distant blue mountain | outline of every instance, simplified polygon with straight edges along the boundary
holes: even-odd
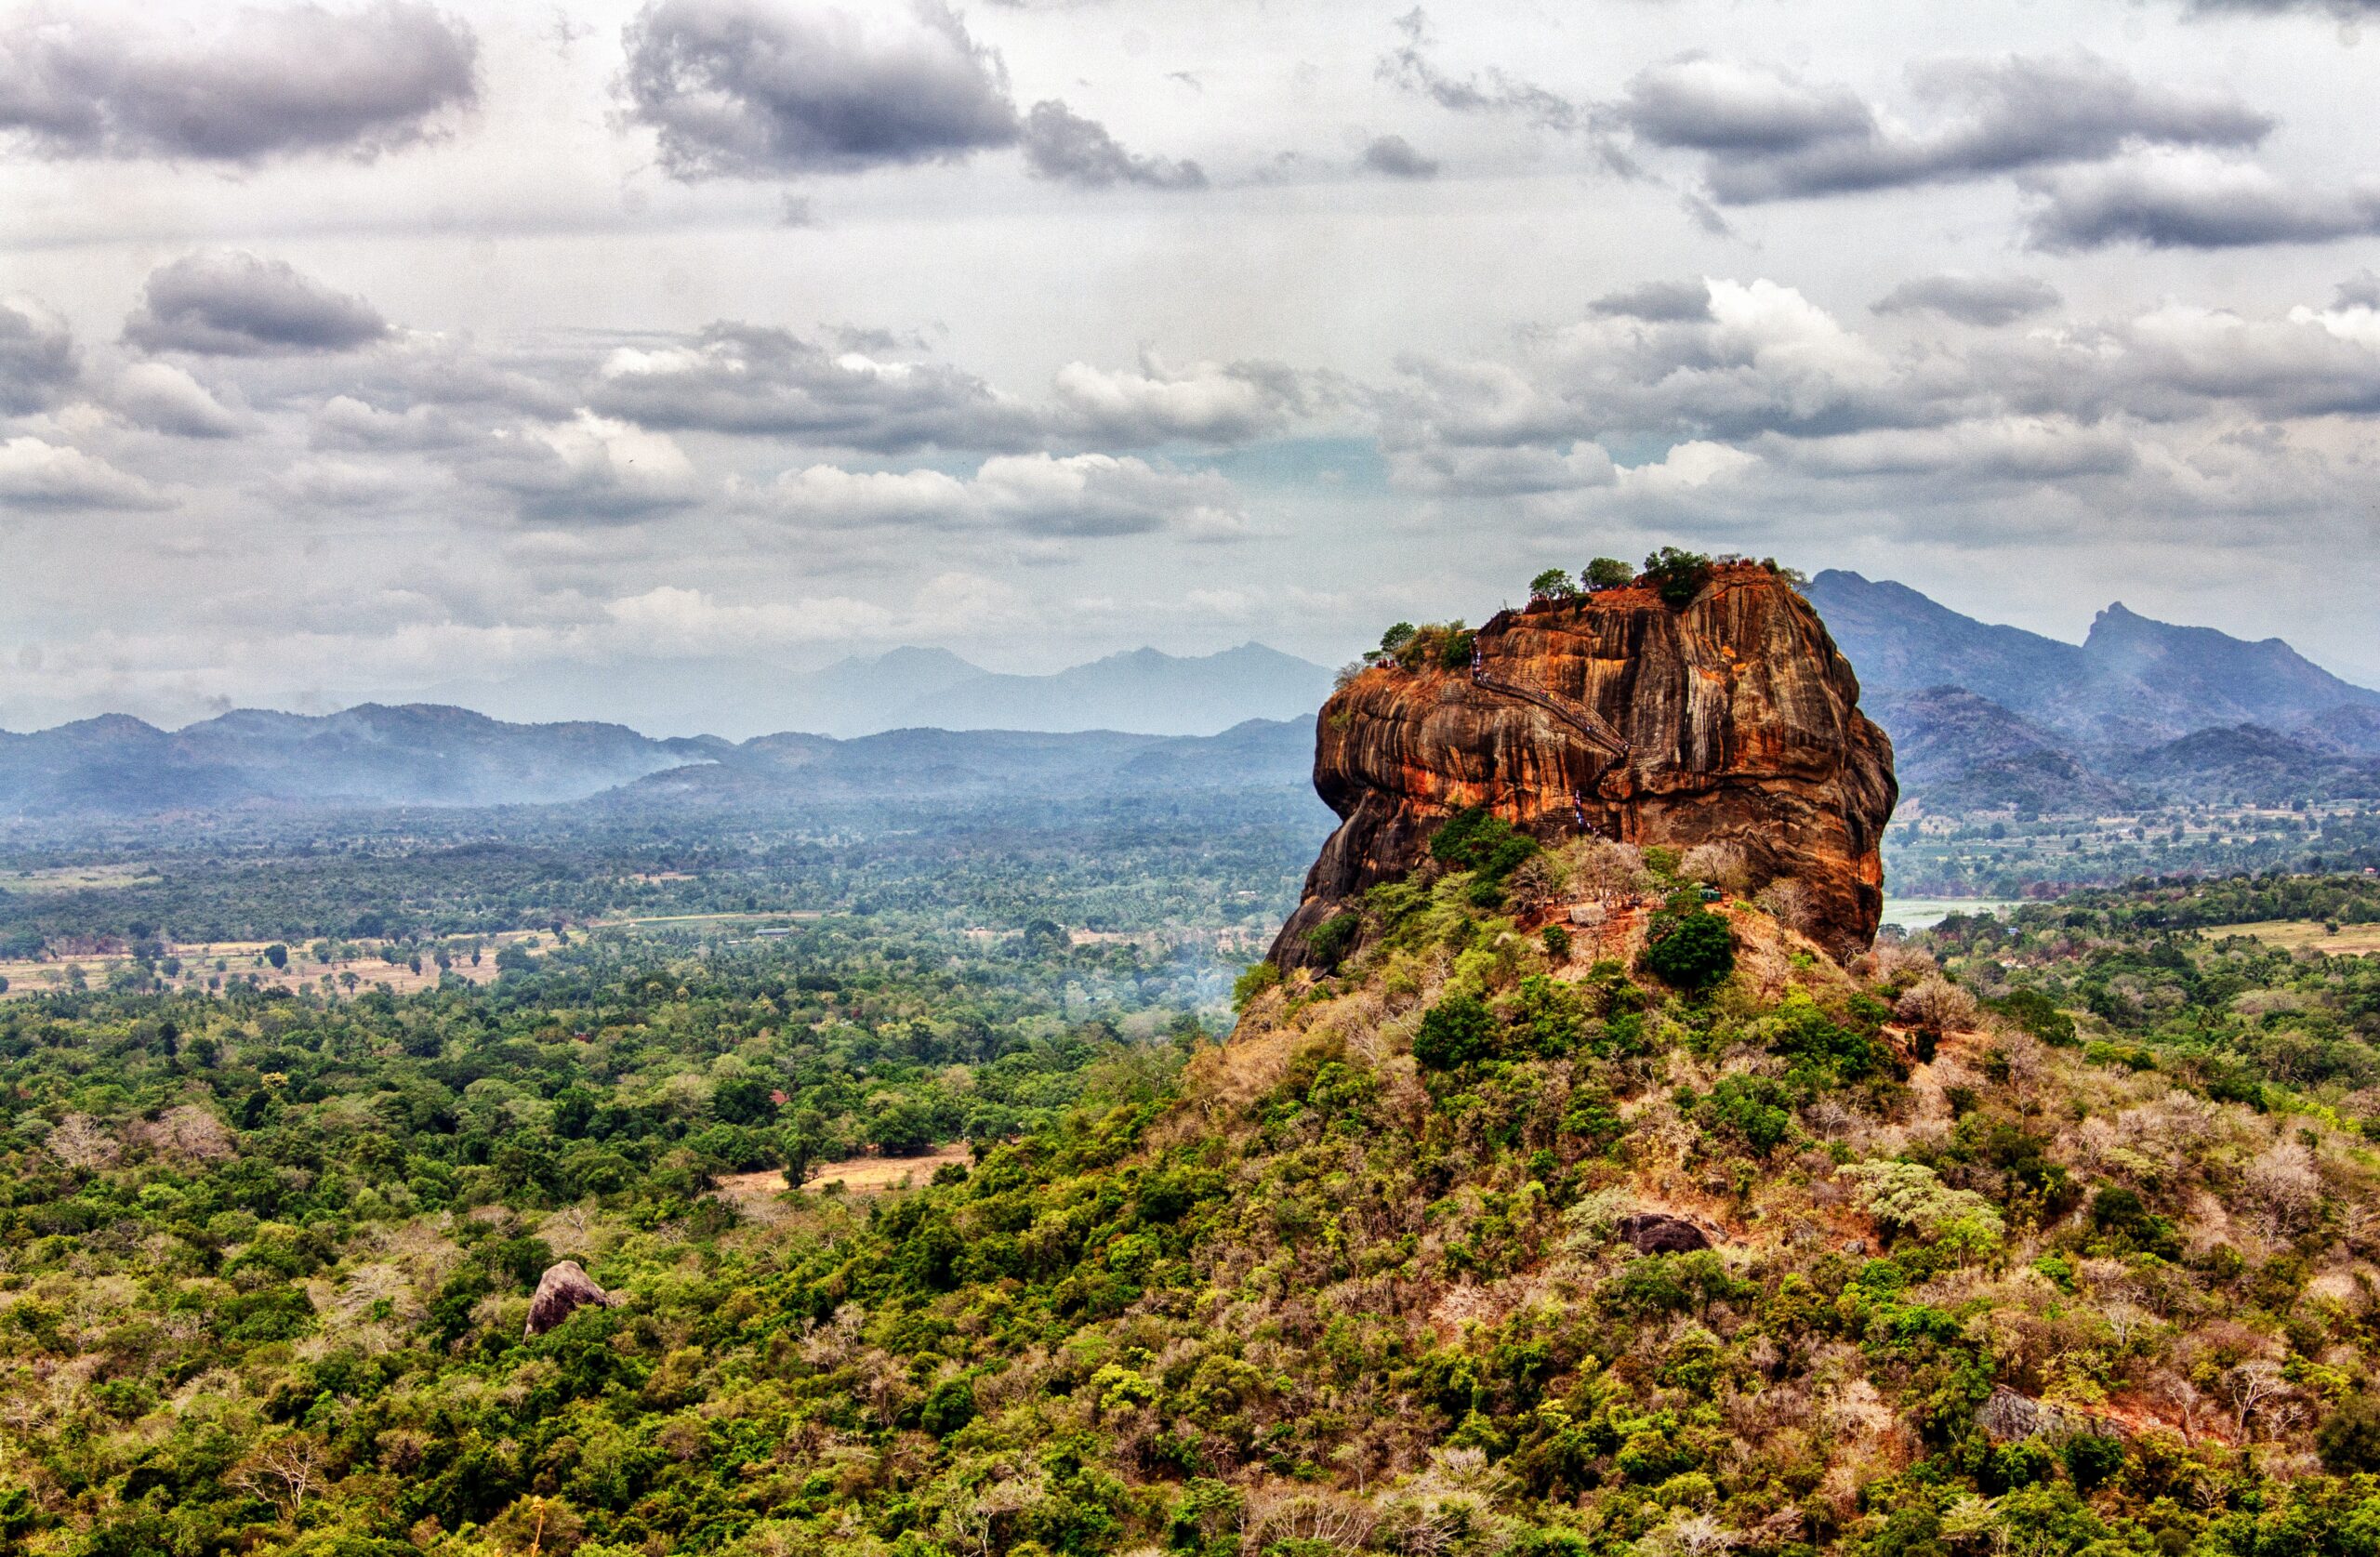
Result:
[[[1904,585],[1831,570],[1818,574],[1805,591],[1861,680],[1864,705],[1893,737],[1905,794],[1936,810],[1970,811],[2012,804],[2042,811],[2088,811],[2162,799],[2248,798],[2262,801],[2380,795],[2380,694],[2323,671],[2278,638],[2250,642],[2214,629],[2161,623],[2111,603],[2079,645],[1964,616]]]

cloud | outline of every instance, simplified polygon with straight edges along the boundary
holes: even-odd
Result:
[[[1422,154],[1401,136],[1390,134],[1372,139],[1364,149],[1360,160],[1364,168],[1393,178],[1404,179],[1424,179],[1435,178],[1441,170],[1439,162]]]
[[[615,350],[602,364],[591,392],[596,409],[654,428],[794,437],[826,445],[889,453],[927,447],[1012,448],[1028,440],[1034,429],[1034,416],[972,376],[943,364],[905,361],[855,349],[837,350],[777,328],[722,322],[705,328],[690,344]]]
[[[2226,94],[2144,85],[2096,56],[1940,61],[1912,73],[1918,99],[1944,112],[1934,127],[1916,131],[1891,121],[1845,87],[1812,86],[1765,68],[1694,56],[1647,70],[1633,80],[1615,112],[1644,144],[1704,153],[1704,179],[1712,197],[1724,204],[1744,204],[1961,181],[2106,159],[2140,146],[2238,148],[2259,143],[2275,122]]]
[[[1866,104],[1845,87],[1812,87],[1764,68],[1703,56],[1678,60],[1640,73],[1629,85],[1620,112],[1633,133],[1657,145],[1745,156],[1786,154],[1823,142],[1865,139],[1876,133],[1874,118]]]
[[[2110,166],[2069,170],[2042,178],[2031,186],[2043,202],[2030,221],[2027,238],[2033,247],[2056,253],[2087,250],[2130,243],[2156,248],[2213,249],[2289,243],[2318,243],[2380,232],[2380,187],[2366,185],[2343,193],[2327,194],[2285,188],[2258,166],[2202,154],[2172,153],[2140,155]]]
[[[1233,444],[1277,432],[1306,407],[1304,390],[1295,372],[1277,363],[1202,362],[1177,372],[1145,354],[1138,372],[1104,370],[1080,362],[1068,363],[1055,375],[1052,386],[1064,426],[1075,433],[1098,442],[1136,445],[1179,441]]]
[[[66,509],[155,509],[170,507],[170,500],[151,483],[71,446],[54,444],[28,435],[0,442],[0,502],[19,507]]]
[[[457,466],[463,475],[513,495],[523,517],[551,521],[590,521],[599,522],[639,520],[693,504],[701,494],[693,464],[670,437],[582,410],[570,421],[499,429]]]
[[[1686,282],[1650,282],[1603,296],[1588,306],[1590,314],[1599,318],[1626,318],[1655,323],[1703,322],[1712,319],[1709,285],[1702,281]]]
[[[582,627],[578,635],[644,655],[687,655],[750,653],[754,646],[849,641],[854,638],[876,638],[898,629],[899,616],[879,605],[846,597],[769,601],[756,604],[722,601],[705,590],[665,585],[633,595],[616,597],[604,603],[605,629]]]
[[[1931,312],[1979,327],[1996,327],[2051,310],[2063,300],[2055,287],[2037,278],[2015,276],[1987,277],[1950,273],[1915,278],[1899,284],[1871,307],[1880,316]]]
[[[345,351],[379,340],[390,334],[387,322],[364,299],[333,291],[282,262],[237,251],[195,253],[157,269],[148,279],[142,306],[126,320],[126,341],[147,350],[228,355]]]
[[[132,364],[117,376],[109,396],[113,408],[137,424],[159,431],[184,437],[216,439],[235,436],[245,423],[178,365],[152,362]]]
[[[1037,453],[992,457],[966,481],[937,471],[855,472],[823,464],[786,472],[760,490],[742,494],[747,503],[779,519],[831,528],[999,529],[1051,539],[1109,538],[1165,532],[1197,540],[1232,539],[1247,533],[1248,518],[1229,481],[1214,473],[1184,471],[1163,463],[1096,453],[1064,456]]]
[[[955,13],[932,0],[900,10],[889,5],[862,11],[774,0],[654,0],[625,31],[628,60],[621,83],[629,119],[657,132],[661,165],[677,178],[772,178],[957,160],[1015,142],[1020,131],[998,56],[974,43]]]
[[[456,447],[470,441],[473,434],[441,405],[416,404],[400,412],[386,411],[355,397],[344,394],[333,396],[313,415],[309,442],[316,448],[353,451],[409,451]]]
[[[1524,119],[1542,128],[1564,132],[1580,128],[1587,119],[1587,110],[1563,95],[1498,69],[1465,76],[1449,75],[1430,59],[1431,36],[1425,13],[1419,7],[1395,20],[1406,42],[1382,58],[1375,71],[1378,78],[1432,100],[1442,108],[1458,113],[1507,115]]]
[[[1103,125],[1072,112],[1062,101],[1050,100],[1038,103],[1025,117],[1021,138],[1028,165],[1042,178],[1094,188],[1128,183],[1174,190],[1203,189],[1208,180],[1197,162],[1134,155],[1119,145]]]
[[[323,152],[368,158],[430,137],[441,117],[475,101],[477,40],[464,23],[416,0],[379,0],[350,11],[336,12],[319,5],[227,9],[211,28],[194,32],[137,25],[44,8],[22,12],[0,28],[0,132],[12,132],[37,154],[58,158],[163,158],[251,164],[280,156]]]
[[[39,304],[25,298],[0,299],[0,414],[21,415],[47,408],[80,376],[80,358],[67,322]]]

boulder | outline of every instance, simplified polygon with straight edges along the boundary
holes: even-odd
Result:
[[[1309,873],[1301,903],[1269,954],[1285,970],[1313,959],[1307,934],[1380,882],[1400,877],[1426,858],[1429,837],[1456,811],[1481,806],[1544,842],[1586,833],[1642,846],[1730,843],[1741,851],[1754,889],[1778,879],[1800,882],[1811,935],[1840,957],[1864,950],[1873,940],[1882,907],[1881,838],[1897,797],[1889,738],[1858,710],[1858,681],[1813,608],[1783,577],[1755,563],[1716,566],[1688,605],[1674,607],[1646,587],[1615,589],[1500,614],[1480,629],[1469,668],[1373,666],[1348,680],[1318,716],[1315,787],[1342,820]]]
[[[1638,1212],[1620,1218],[1616,1226],[1622,1239],[1644,1254],[1693,1252],[1709,1248],[1712,1243],[1705,1230],[1686,1219],[1657,1212]]]
[[[534,1295],[524,1330],[525,1338],[535,1338],[552,1329],[583,1306],[613,1306],[616,1300],[598,1286],[575,1260],[564,1260],[549,1267],[541,1276]]]

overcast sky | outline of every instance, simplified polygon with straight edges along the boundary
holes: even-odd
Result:
[[[121,709],[175,724],[234,704],[326,709],[364,696],[730,655],[802,666],[906,642],[944,644],[997,669],[1039,670],[1137,644],[1200,653],[1252,639],[1335,664],[1398,618],[1484,617],[1537,569],[1676,543],[1901,579],[1969,614],[2078,640],[2101,605],[2289,640],[2338,671],[2380,682],[2373,582],[2380,557],[2380,2],[1627,0],[1399,8],[1328,0],[932,5],[734,0],[602,4],[0,4],[0,728]]]

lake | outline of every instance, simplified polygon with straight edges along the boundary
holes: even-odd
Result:
[[[1897,925],[1908,932],[1929,929],[1953,913],[1975,914],[2003,912],[2021,904],[2008,900],[1925,898],[1905,898],[1887,896],[1884,901],[1881,923]]]

